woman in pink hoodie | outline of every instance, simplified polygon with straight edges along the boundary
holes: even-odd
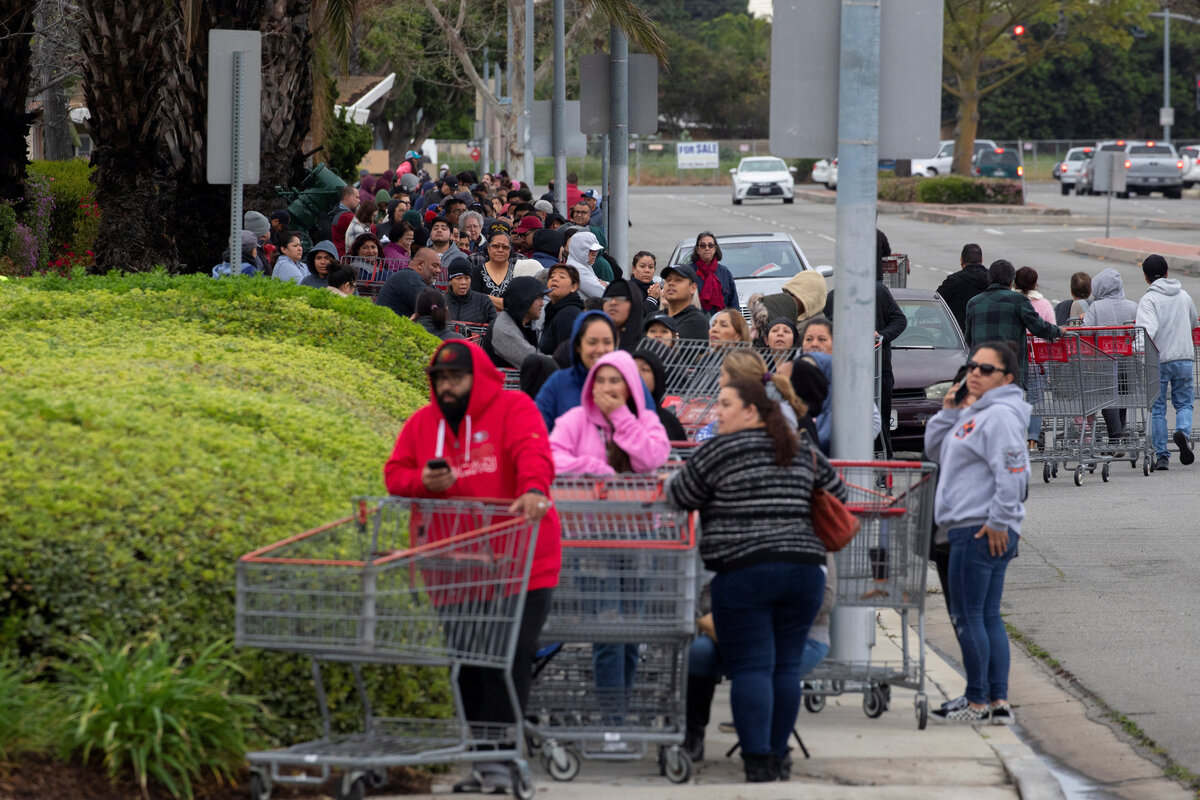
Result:
[[[661,468],[669,458],[670,442],[655,409],[645,407],[646,394],[636,362],[628,352],[617,350],[597,359],[588,374],[583,387],[580,404],[556,419],[550,442],[557,474],[613,475],[619,473],[649,473]],[[622,726],[636,675],[639,645],[620,643],[593,644],[593,666],[597,702],[611,725]],[[616,575],[598,578],[604,585],[599,592],[616,595],[622,590],[620,575],[628,570],[614,563]],[[614,598],[614,608],[624,606]]]

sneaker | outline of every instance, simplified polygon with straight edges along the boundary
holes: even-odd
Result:
[[[1015,723],[1015,713],[1008,703],[991,705],[990,710],[990,720],[992,725],[1010,725]]]
[[[934,710],[930,715],[932,719],[939,722],[973,724],[985,724],[989,721],[990,709],[986,708],[980,709],[973,708],[969,704],[964,707],[949,711],[941,709]]]
[[[1159,456],[1155,462],[1153,469],[1155,471],[1169,471],[1169,460],[1167,456]]]
[[[1180,451],[1179,458],[1181,465],[1191,465],[1195,460],[1195,456],[1190,445],[1187,435],[1181,430],[1176,430],[1173,439]]]
[[[941,705],[941,711],[946,712],[956,710],[967,707],[968,703],[965,694],[947,701]]]

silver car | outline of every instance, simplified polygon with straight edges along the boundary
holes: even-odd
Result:
[[[747,313],[746,300],[755,293],[767,295],[780,292],[788,279],[805,270],[815,270],[828,279],[833,276],[833,267],[828,265],[812,266],[796,241],[790,234],[775,232],[771,233],[721,234],[715,236],[722,254],[720,261],[733,275],[743,316]],[[672,253],[667,265],[690,263],[695,241],[694,236],[680,242]]]

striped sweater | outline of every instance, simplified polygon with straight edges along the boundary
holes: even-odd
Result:
[[[718,436],[705,443],[666,485],[667,500],[680,509],[699,510],[701,521],[700,554],[707,568],[719,574],[768,562],[825,564],[826,550],[812,528],[810,500],[813,489],[812,449],[804,438],[792,466],[783,469],[776,465],[772,443],[764,430],[754,429]],[[817,485],[844,500],[847,492],[840,479],[825,457],[817,452]]]

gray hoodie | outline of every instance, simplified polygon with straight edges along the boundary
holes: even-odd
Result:
[[[1193,360],[1194,354],[1192,332],[1198,325],[1197,310],[1189,294],[1182,289],[1178,280],[1167,278],[1159,278],[1150,285],[1137,307],[1136,324],[1144,328],[1158,349],[1160,362]]]
[[[928,421],[925,436],[925,450],[939,465],[940,476],[935,498],[935,517],[941,541],[950,528],[987,525],[991,528],[1019,533],[1025,515],[1024,502],[1027,491],[1029,464],[1026,436],[1032,407],[1024,401],[1022,389],[1014,383],[990,390],[971,407],[960,409],[943,409]]]
[[[1083,325],[1091,327],[1108,327],[1129,325],[1135,321],[1138,307],[1136,303],[1126,298],[1123,289],[1123,282],[1120,274],[1115,268],[1106,268],[1099,273],[1092,279],[1092,292],[1093,298],[1083,316]]]

